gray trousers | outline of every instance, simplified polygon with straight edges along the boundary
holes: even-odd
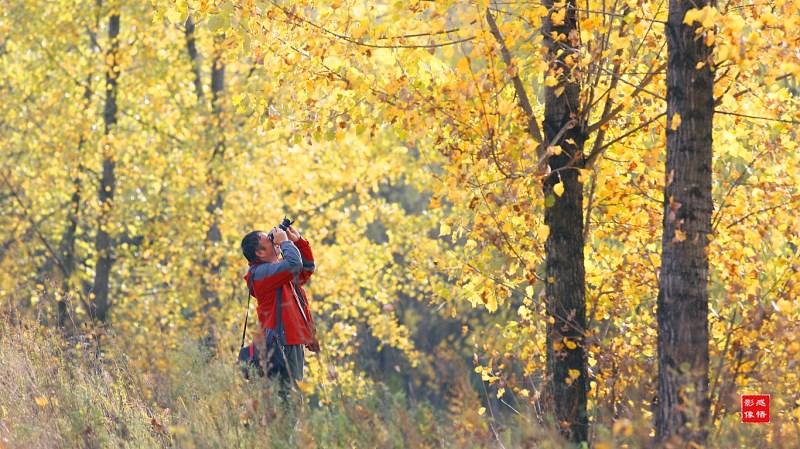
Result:
[[[286,356],[288,369],[291,380],[295,381],[303,379],[304,359],[304,349],[305,345],[300,344],[298,345],[286,345],[284,348],[284,352]]]

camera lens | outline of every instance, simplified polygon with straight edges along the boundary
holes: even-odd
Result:
[[[293,220],[291,220],[286,217],[284,217],[284,218],[280,224],[279,225],[279,226],[282,230],[287,231],[289,226],[293,223]]]

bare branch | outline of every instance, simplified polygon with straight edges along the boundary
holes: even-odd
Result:
[[[792,124],[796,125],[800,124],[800,121],[784,119],[773,118],[743,114],[727,111],[715,110],[714,113],[717,114],[730,115],[745,118],[768,121],[772,121],[776,122]]]

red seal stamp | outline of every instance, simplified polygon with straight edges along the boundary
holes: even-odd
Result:
[[[744,393],[741,397],[741,422],[746,423],[770,423],[770,395],[766,394],[746,395]]]

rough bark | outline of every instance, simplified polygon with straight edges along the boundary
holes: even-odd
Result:
[[[568,73],[559,76],[559,85],[545,89],[544,149],[551,145],[561,146],[561,154],[549,156],[548,163],[552,172],[544,181],[543,189],[546,200],[545,221],[550,230],[546,243],[546,281],[545,292],[549,322],[547,326],[547,363],[550,397],[560,431],[565,437],[574,442],[586,441],[588,437],[587,396],[587,379],[584,334],[586,324],[583,222],[583,193],[576,168],[583,165],[583,149],[585,138],[578,123],[579,111],[579,85],[569,81]],[[563,24],[555,25],[548,16],[543,27],[551,70],[565,67],[563,60],[568,55],[575,52],[570,37],[577,33],[576,10],[574,0],[566,2],[567,12]],[[555,194],[553,187],[561,182],[565,190],[560,197]],[[551,37],[551,31],[568,37],[556,43]],[[549,0],[543,4],[549,9],[553,7],[553,2]]]
[[[97,258],[95,269],[95,276],[92,288],[92,300],[90,306],[90,316],[94,319],[102,322],[106,322],[109,305],[109,282],[113,261],[113,240],[108,230],[110,212],[113,206],[114,192],[116,186],[115,163],[112,146],[103,149],[102,173],[98,191],[98,198],[100,206],[100,214],[95,243]],[[118,70],[117,66],[118,38],[120,27],[120,17],[118,13],[114,13],[109,20],[108,35],[109,41],[107,53],[107,59],[109,63],[106,74],[106,95],[103,115],[105,136],[109,136],[117,121],[117,84]]]
[[[657,311],[659,372],[655,423],[657,441],[671,440],[684,444],[694,442],[702,445],[706,437],[705,425],[708,417],[708,278],[707,238],[711,231],[712,199],[712,131],[714,75],[710,68],[712,47],[705,45],[703,38],[696,35],[694,26],[682,24],[687,10],[716,3],[702,0],[693,3],[679,0],[670,0],[668,23],[666,27],[668,50],[667,89],[667,148],[661,269]],[[681,119],[677,129],[673,129],[679,114]],[[706,63],[699,69],[695,68],[699,62]]]

